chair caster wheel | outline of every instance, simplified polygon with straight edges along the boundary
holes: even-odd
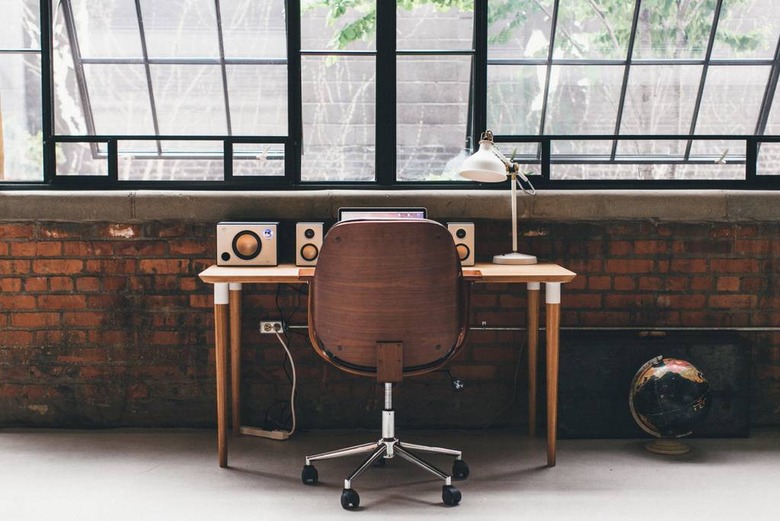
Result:
[[[303,484],[308,485],[315,485],[318,481],[318,472],[313,465],[305,465],[302,470],[301,477]]]
[[[469,468],[466,462],[462,460],[455,460],[453,464],[452,473],[453,478],[457,480],[464,480],[468,478],[469,474]]]
[[[445,504],[449,506],[454,506],[458,504],[461,500],[462,496],[460,491],[452,485],[444,485],[442,488],[442,499]]]
[[[353,489],[343,489],[341,496],[341,504],[344,509],[348,510],[352,510],[357,509],[360,503],[360,499],[358,493]]]

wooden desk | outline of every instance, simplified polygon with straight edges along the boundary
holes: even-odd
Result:
[[[227,467],[227,399],[228,345],[230,345],[233,431],[237,435],[240,431],[240,350],[241,292],[243,283],[260,284],[295,283],[307,282],[314,274],[315,268],[284,264],[273,267],[229,267],[211,266],[198,275],[203,281],[214,285],[214,298],[218,439],[218,458],[220,467]],[[528,343],[529,435],[535,435],[536,415],[536,374],[539,320],[539,295],[541,283],[545,284],[546,319],[547,433],[547,466],[554,466],[556,462],[557,406],[559,336],[561,284],[572,281],[577,274],[555,264],[517,265],[501,265],[486,263],[478,263],[471,267],[463,267],[463,277],[476,283],[526,283],[528,293]]]

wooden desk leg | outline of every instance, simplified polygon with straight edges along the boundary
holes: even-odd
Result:
[[[242,283],[229,283],[230,335],[230,356],[231,378],[232,420],[232,430],[235,435],[240,435],[241,417],[240,408],[241,400],[240,393],[241,371],[241,299]]]
[[[227,467],[227,439],[226,435],[227,425],[227,364],[229,305],[228,283],[214,283],[214,303],[216,378],[218,457],[220,467]]]
[[[537,380],[537,363],[538,341],[539,319],[539,303],[540,283],[537,282],[527,283],[527,334],[528,356],[528,422],[529,436],[533,437],[536,433]]]
[[[546,283],[545,293],[546,307],[546,350],[547,365],[546,369],[547,391],[547,465],[551,467],[556,465],[557,417],[558,385],[559,339],[561,283]]]

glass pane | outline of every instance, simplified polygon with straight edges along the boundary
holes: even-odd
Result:
[[[780,87],[776,87],[773,99],[772,107],[771,107],[765,131],[765,134],[776,135],[780,135]]]
[[[616,157],[618,160],[632,158],[663,160],[671,159],[676,160],[683,160],[687,144],[687,140],[619,140],[617,146]]]
[[[147,46],[150,58],[171,57],[218,57],[219,53],[215,9],[215,2],[211,0],[140,0]]]
[[[518,9],[515,0],[491,0],[488,4],[488,59],[548,58],[549,50],[553,4],[553,0],[542,0],[524,3],[524,9]]]
[[[416,2],[412,3],[404,2],[397,7],[397,50],[421,50],[434,49],[469,50],[473,48],[473,4],[467,3],[455,2],[455,6],[448,6],[440,7]]]
[[[701,77],[701,66],[654,66],[632,65],[629,74],[629,78],[620,130],[621,134],[689,134],[695,102]]]
[[[364,0],[357,2],[324,2],[320,0],[301,0],[301,49],[308,50],[343,49],[356,50],[376,49],[376,0]]]
[[[764,142],[759,144],[757,168],[757,175],[763,175],[780,176],[780,143],[776,142]]]
[[[780,32],[780,11],[776,0],[724,0],[722,10],[712,54],[713,58],[754,58],[773,59]]]
[[[118,0],[71,0],[76,33],[82,57],[117,57],[138,58],[142,57],[142,52],[137,13],[134,2]]]
[[[373,57],[338,58],[334,60],[328,57],[302,57],[302,104],[304,153],[302,159],[301,179],[305,181],[372,181],[375,177],[375,108],[376,98],[375,75],[375,61]]]
[[[451,163],[459,157],[467,146],[466,139],[469,131],[467,127],[470,91],[471,56],[420,56],[408,57],[400,56],[397,60],[397,157],[398,179],[404,181],[438,180],[458,178],[457,172]]]
[[[3,0],[1,7],[3,13],[0,17],[0,49],[40,49],[39,12],[39,0]]]
[[[535,135],[540,133],[540,126],[547,66],[511,66],[497,65],[488,67],[487,108],[487,118],[488,126],[497,134]]]
[[[66,28],[63,22],[65,17],[62,8],[62,3],[58,2],[54,17],[53,34],[52,67],[53,73],[52,84],[54,103],[54,120],[55,134],[64,135],[87,135],[87,127],[76,77],[75,69],[72,57],[71,47]]]
[[[613,139],[594,140],[573,139],[569,140],[551,140],[551,158],[554,159],[600,161],[606,161],[610,160],[613,143]]]
[[[39,181],[43,179],[42,168],[42,139],[41,126],[42,118],[40,84],[40,57],[36,54],[10,54],[0,56],[0,181]]]
[[[764,66],[711,66],[708,71],[700,110],[696,128],[696,134],[752,134],[755,130],[763,96],[770,69]]]
[[[227,67],[228,85],[233,135],[287,135],[287,67],[283,65],[237,65]]]
[[[656,59],[660,58],[689,59],[704,59],[714,16],[715,2],[671,2],[667,0],[643,0],[638,21],[633,58]],[[634,2],[624,2],[629,5]]]
[[[551,179],[560,180],[588,180],[592,181],[611,180],[731,180],[743,177],[744,165],[697,165],[675,164],[639,163],[622,163],[618,164],[552,164],[551,169]]]
[[[286,24],[283,1],[232,0],[220,2],[221,19],[222,23],[224,51],[227,58],[245,57],[268,58],[286,58]]]
[[[160,133],[172,135],[221,135],[227,133],[227,128],[223,87],[220,67],[216,65],[151,65],[151,71]]]
[[[495,144],[495,147],[508,158],[516,162],[522,163],[529,168],[520,170],[524,172],[531,171],[535,173],[540,173],[540,166],[539,152],[540,144],[535,142],[501,142]]]
[[[221,181],[224,177],[223,147],[222,142],[190,141],[162,141],[163,155],[159,155],[155,152],[144,153],[138,150],[138,142],[126,142],[118,141],[118,177],[120,181],[156,181],[161,180],[184,181]]]
[[[626,59],[628,40],[633,17],[634,3],[623,0],[597,3],[590,0],[570,0],[565,2],[560,2],[559,7],[554,53],[554,58],[613,59]]]
[[[56,166],[56,175],[61,176],[70,176],[74,175],[91,176],[108,176],[108,170],[107,159],[105,155],[98,155],[96,143],[57,143],[55,148]]]
[[[620,91],[622,86],[624,66],[553,66],[551,73],[547,115],[545,130],[547,134],[581,134],[610,135],[614,133]],[[578,146],[574,148],[591,153],[605,153],[611,149],[611,141],[598,142],[598,150],[586,149]]]
[[[285,150],[283,144],[252,143],[234,143],[233,148],[233,176],[284,176],[285,170]]]
[[[746,157],[746,144],[744,140],[693,140],[691,146],[689,159],[720,165],[732,163],[736,161],[744,162]]]
[[[145,68],[141,65],[84,65],[84,71],[90,97],[90,104],[97,134],[121,135],[126,134],[155,134],[151,111]]]

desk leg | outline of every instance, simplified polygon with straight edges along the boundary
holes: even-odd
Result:
[[[546,307],[546,321],[547,365],[546,369],[547,389],[547,465],[551,467],[556,465],[557,417],[558,385],[559,341],[560,310],[561,292],[561,283],[546,283],[545,293]]]
[[[227,356],[229,309],[228,283],[214,283],[214,310],[216,377],[217,420],[218,448],[219,467],[227,467],[227,439],[226,435],[227,425]]]
[[[536,282],[527,283],[528,300],[527,298],[527,334],[528,356],[528,422],[529,436],[535,436],[536,430],[537,383],[537,363],[538,341],[539,319],[539,303],[540,283]]]
[[[240,405],[241,401],[240,394],[241,370],[241,309],[242,283],[229,283],[230,335],[230,355],[231,377],[232,421],[232,430],[235,435],[239,435],[241,423]]]

